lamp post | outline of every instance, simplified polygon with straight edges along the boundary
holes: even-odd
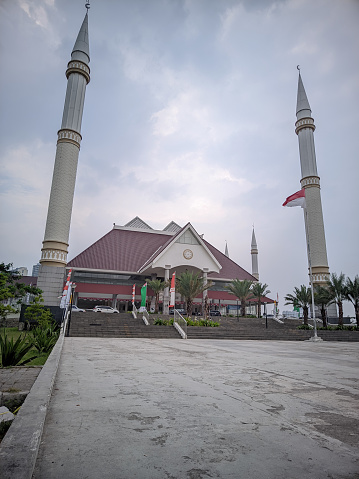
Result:
[[[264,302],[264,311],[266,323],[265,322],[266,326],[266,330],[268,328],[267,313],[266,302]]]
[[[76,286],[78,286],[74,283],[71,283],[71,287],[70,302],[69,306],[70,308],[68,323],[67,328],[66,336],[69,336],[69,332],[72,315],[72,311],[73,297],[75,290]]]
[[[238,299],[237,300],[237,321],[239,321],[239,312],[238,308],[239,304]]]

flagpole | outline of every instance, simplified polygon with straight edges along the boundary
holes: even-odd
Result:
[[[314,327],[314,336],[310,338],[310,341],[321,341],[322,339],[317,336],[317,327],[315,315],[314,291],[314,289],[312,272],[311,257],[309,239],[307,221],[308,217],[307,216],[307,208],[305,205],[304,209],[305,215],[305,229],[306,233],[307,251],[309,269],[310,277],[311,290],[312,304],[312,311]]]

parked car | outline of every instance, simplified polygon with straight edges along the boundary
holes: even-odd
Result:
[[[118,313],[120,312],[116,309],[109,306],[99,305],[97,307],[96,305],[93,309],[94,312],[111,313]]]
[[[85,310],[77,307],[76,305],[72,305],[72,312],[85,312]]]
[[[187,310],[183,309],[176,308],[176,312],[177,310],[182,316],[185,315],[186,315],[186,311]],[[170,308],[169,313],[171,315],[175,314],[174,313],[174,308]]]
[[[210,311],[210,316],[221,316],[221,315],[220,311],[215,310],[211,310],[213,311]]]

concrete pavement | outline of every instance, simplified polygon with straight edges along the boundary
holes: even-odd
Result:
[[[193,340],[101,339],[65,338],[61,359],[48,411],[33,479],[162,478],[170,479],[241,478],[296,479],[311,478],[359,479],[358,359],[359,349],[357,343],[332,343]]]

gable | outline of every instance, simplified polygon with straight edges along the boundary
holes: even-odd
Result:
[[[203,240],[189,222],[166,246],[158,255],[153,258],[149,266],[153,268],[164,268],[169,265],[173,268],[182,267],[197,268],[201,270],[205,270],[212,272],[219,273],[221,269],[221,265],[216,258],[211,252]]]

